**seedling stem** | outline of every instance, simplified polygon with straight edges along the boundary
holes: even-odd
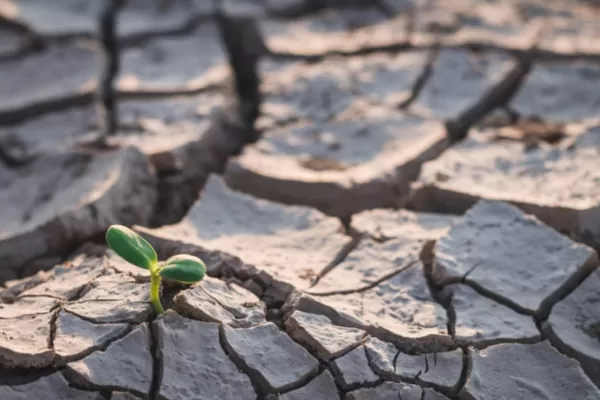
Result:
[[[154,248],[144,239],[139,235],[127,227],[120,225],[111,225],[107,231],[106,240],[110,248],[126,261],[141,268],[147,269],[150,273],[150,302],[156,314],[161,314],[165,312],[160,300],[160,286],[163,278],[187,284],[192,284],[202,280],[206,272],[206,268],[203,262],[198,258],[190,255],[182,254],[171,257],[162,263],[159,263]]]

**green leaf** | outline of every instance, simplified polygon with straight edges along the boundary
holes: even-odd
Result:
[[[198,258],[190,255],[178,255],[169,258],[158,272],[160,276],[167,279],[185,283],[194,283],[203,279],[206,272],[205,264]]]
[[[153,247],[144,239],[139,235],[127,227],[120,225],[111,225],[107,231],[106,236],[106,240],[109,247],[125,260],[132,264],[142,268],[152,270],[157,264],[157,256]]]

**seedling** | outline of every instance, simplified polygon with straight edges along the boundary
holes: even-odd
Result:
[[[184,254],[174,256],[161,263],[158,262],[157,255],[153,247],[142,237],[127,227],[120,225],[111,225],[107,231],[106,236],[106,241],[110,248],[126,261],[138,267],[149,270],[151,277],[150,301],[156,313],[161,314],[165,312],[160,301],[160,285],[163,278],[188,284],[191,284],[202,280],[206,272],[205,264],[198,258],[190,255]]]

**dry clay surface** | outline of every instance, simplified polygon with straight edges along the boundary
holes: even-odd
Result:
[[[234,158],[244,144],[230,127],[230,105],[222,84],[229,76],[210,1],[129,1],[120,16],[118,34],[124,45],[118,84],[120,125],[111,150],[99,151],[80,146],[80,140],[99,131],[93,102],[100,58],[94,36],[100,3],[85,1],[0,1],[0,17],[13,22],[0,24],[0,93],[0,323],[0,399],[188,400],[204,399],[600,400],[600,282],[598,254],[589,246],[600,244],[599,177],[598,81],[598,9],[588,2],[439,1],[384,0],[371,8],[352,0],[229,1],[227,12],[258,16],[267,48],[260,66],[263,103],[257,125],[263,136]],[[133,226],[157,248],[161,260],[184,251],[203,258],[210,276],[192,287],[165,283],[161,296],[168,313],[156,318],[148,302],[149,274],[120,260],[103,246],[85,246],[65,260],[83,242],[100,239],[112,222]],[[466,140],[455,145],[447,139],[444,121],[455,119],[504,76],[516,55],[536,55],[532,68],[504,109],[481,122]],[[536,25],[547,26],[538,50],[527,50]],[[567,137],[552,144],[530,139],[539,131]],[[44,47],[33,47],[32,37],[42,39]]]
[[[479,197],[508,201],[537,216],[555,228],[593,244],[598,239],[598,207],[596,165],[598,147],[597,108],[600,98],[592,84],[600,75],[597,62],[586,59],[546,59],[540,56],[506,105],[511,113],[494,115],[476,127],[487,131],[482,137],[449,147],[443,122],[460,118],[464,110],[487,103],[483,93],[509,77],[516,60],[505,52],[490,50],[476,54],[462,47],[445,46],[433,58],[431,49],[414,47],[398,52],[375,46],[368,51],[312,59],[296,61],[269,61],[264,63],[262,88],[264,99],[259,126],[265,131],[258,143],[246,147],[241,155],[230,160],[224,175],[229,186],[256,196],[287,204],[305,205],[343,219],[364,209],[409,207],[432,212],[464,213]],[[560,143],[531,150],[530,140],[538,135],[565,137]],[[344,37],[345,42],[354,43],[358,31],[353,30]],[[420,185],[409,188],[416,179]]]
[[[89,126],[93,121],[91,108],[77,109],[50,115],[15,126],[1,128],[0,153],[5,156],[0,163],[0,204],[3,210],[0,232],[0,281],[28,275],[52,266],[43,260],[56,256],[61,257],[86,240],[101,236],[111,223],[154,225],[179,220],[197,197],[197,193],[210,173],[223,168],[228,156],[242,145],[242,139],[226,128],[227,107],[217,110],[224,98],[218,93],[190,98],[174,98],[167,100],[134,101],[122,105],[122,119],[132,127],[120,133],[113,141],[119,148],[104,151],[80,147],[78,138],[93,131]]]
[[[147,156],[156,173],[156,193],[146,197],[155,206],[149,223],[155,226],[179,221],[196,198],[209,173],[225,168],[225,180],[234,189],[282,203],[305,205],[345,220],[362,209],[411,207],[424,211],[462,213],[479,197],[510,201],[560,230],[592,244],[597,243],[597,201],[593,166],[597,144],[582,151],[556,149],[517,153],[519,143],[483,143],[476,157],[455,156],[475,172],[461,174],[454,187],[436,184],[452,171],[428,172],[463,147],[449,147],[443,121],[456,118],[503,75],[514,59],[504,50],[525,48],[513,43],[485,42],[475,47],[467,32],[505,38],[527,37],[521,27],[543,22],[550,27],[540,48],[542,53],[509,105],[518,114],[562,127],[594,117],[600,97],[590,82],[600,76],[598,65],[583,47],[596,34],[589,23],[594,10],[583,4],[568,8],[529,1],[516,6],[503,1],[480,3],[464,0],[449,5],[434,0],[423,7],[404,0],[385,1],[385,7],[355,7],[356,3],[340,1],[322,2],[335,8],[307,14],[308,1],[270,2],[230,1],[226,8],[231,14],[249,13],[258,17],[267,47],[261,68],[263,103],[258,125],[263,138],[227,163],[227,157],[238,152],[242,143],[226,125],[230,112],[219,85],[227,77],[226,56],[206,2],[180,0],[167,3],[129,2],[119,17],[123,43],[121,72],[116,82],[123,101],[118,105],[121,124],[114,143],[134,146]],[[0,157],[11,171],[27,169],[38,154],[61,150],[96,132],[99,124],[92,102],[98,75],[98,45],[89,37],[99,5],[84,2],[4,2],[1,15],[20,22],[49,41],[43,49],[0,61],[3,78],[0,92]],[[21,277],[29,260],[18,260],[7,267]],[[434,35],[443,45],[436,57],[427,44]],[[491,178],[482,185],[476,175],[480,168],[487,169]],[[326,46],[315,52],[301,46],[318,42]],[[532,182],[515,189],[515,175]],[[420,177],[424,190],[411,190],[411,184]],[[78,237],[69,227],[55,236]],[[510,160],[499,166],[499,154],[510,154]],[[65,23],[44,25],[48,16]],[[450,161],[440,169],[461,169]],[[16,240],[16,234],[8,233],[3,241]],[[544,171],[528,173],[538,163]],[[421,166],[429,161],[427,169],[420,175]],[[546,196],[535,196],[538,186]],[[144,217],[130,222],[146,224]],[[10,189],[9,198],[21,197]],[[128,193],[117,193],[118,198],[128,198]],[[580,185],[560,184],[574,180]],[[96,235],[102,230],[90,228]]]
[[[342,234],[340,223],[316,210],[299,206],[285,206],[232,191],[217,176],[211,176],[200,199],[181,223],[153,230],[138,228],[156,247],[161,259],[177,252],[193,253],[206,261],[210,277],[192,287],[171,287],[162,294],[169,311],[155,319],[148,301],[148,275],[107,252],[98,257],[80,256],[45,273],[12,283],[3,293],[0,311],[0,360],[3,372],[0,393],[3,399],[28,399],[43,392],[48,399],[113,397],[184,399],[218,398],[321,399],[385,399],[400,395],[404,399],[568,399],[599,399],[600,391],[593,381],[600,367],[596,331],[600,320],[595,306],[600,300],[597,253],[590,248],[572,241],[535,218],[504,202],[480,201],[462,217],[405,211],[376,210],[359,213],[353,221],[354,238]]]
[[[600,35],[595,19],[599,11],[585,2],[577,2],[571,8],[556,2],[525,1],[518,4],[502,0],[487,2],[461,0],[453,2],[429,1],[424,5],[408,0],[384,0],[388,7],[349,7],[326,9],[291,20],[279,18],[276,9],[308,10],[309,4],[358,5],[357,1],[274,1],[230,0],[229,10],[231,14],[249,13],[260,18],[268,54],[314,59],[334,54],[350,54],[380,50],[391,52],[412,47],[427,48],[436,39],[448,48],[481,48],[493,50],[525,50],[536,26],[544,26],[547,30],[539,50],[550,59],[589,57],[599,53],[596,40]],[[0,87],[0,121],[16,121],[40,112],[92,102],[97,79],[98,45],[89,38],[97,31],[95,19],[101,5],[97,2],[74,0],[24,1],[4,0],[0,5],[1,16],[26,27],[28,31],[48,41],[43,48],[20,57],[5,57],[1,67],[4,78]],[[118,87],[124,97],[198,92],[222,82],[226,75],[226,60],[210,10],[212,2],[201,0],[143,1],[129,1],[120,15],[118,27],[125,44]],[[581,78],[598,78],[598,67],[594,62],[574,61],[572,65],[539,65],[528,84],[531,88],[514,101],[527,112],[552,112],[562,116],[571,112],[554,104],[557,100],[579,115],[590,115],[598,95],[591,85],[581,84]],[[494,52],[491,57],[485,55],[473,64],[459,55],[446,55],[437,62],[434,76],[423,96],[424,105],[446,113],[469,99],[474,81],[486,81],[480,75],[493,75],[502,65],[502,56]],[[4,43],[0,48],[0,56],[29,41],[22,30],[9,26],[0,26]],[[402,87],[401,80],[377,76],[389,90]],[[545,98],[530,101],[535,93],[543,93]],[[37,68],[42,63],[45,67],[42,74]],[[453,91],[461,91],[463,95],[458,97]],[[447,95],[453,99],[450,104],[445,99]]]
[[[598,164],[600,131],[598,125],[586,126],[571,124],[571,131],[580,133],[574,135],[575,139],[569,147],[541,146],[531,150],[519,142],[500,143],[491,141],[484,137],[476,137],[467,140],[450,149],[437,159],[424,165],[419,179],[413,186],[412,203],[417,210],[462,213],[481,198],[508,201],[533,214],[560,231],[569,233],[593,243],[600,243],[600,175],[597,168]]]
[[[529,39],[539,26],[546,26],[547,32],[539,47],[543,55],[577,56],[598,54],[597,38],[600,34],[596,23],[598,15],[597,3],[592,1],[554,2],[527,0],[516,3],[502,0],[495,0],[482,2],[477,0],[458,0],[450,3],[443,0],[433,0],[421,2],[412,0],[381,0],[378,8],[357,9],[353,7],[324,11],[299,18],[292,24],[282,21],[269,21],[267,31],[288,34],[272,37],[269,42],[274,51],[316,56],[329,52],[350,53],[366,49],[397,47],[409,38],[416,43],[425,44],[439,41],[449,46],[475,46],[523,50],[527,48]],[[344,4],[365,4],[359,1],[331,0],[315,3]],[[298,0],[290,3],[310,3],[310,0]]]

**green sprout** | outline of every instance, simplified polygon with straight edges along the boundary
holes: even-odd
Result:
[[[110,248],[126,261],[138,267],[149,270],[151,277],[150,301],[156,313],[161,314],[165,312],[160,301],[160,283],[163,278],[187,284],[191,284],[202,280],[206,272],[205,264],[198,258],[190,255],[184,254],[174,256],[161,263],[158,262],[157,255],[153,247],[142,237],[127,227],[120,225],[113,225],[108,228],[106,235],[106,241]]]

